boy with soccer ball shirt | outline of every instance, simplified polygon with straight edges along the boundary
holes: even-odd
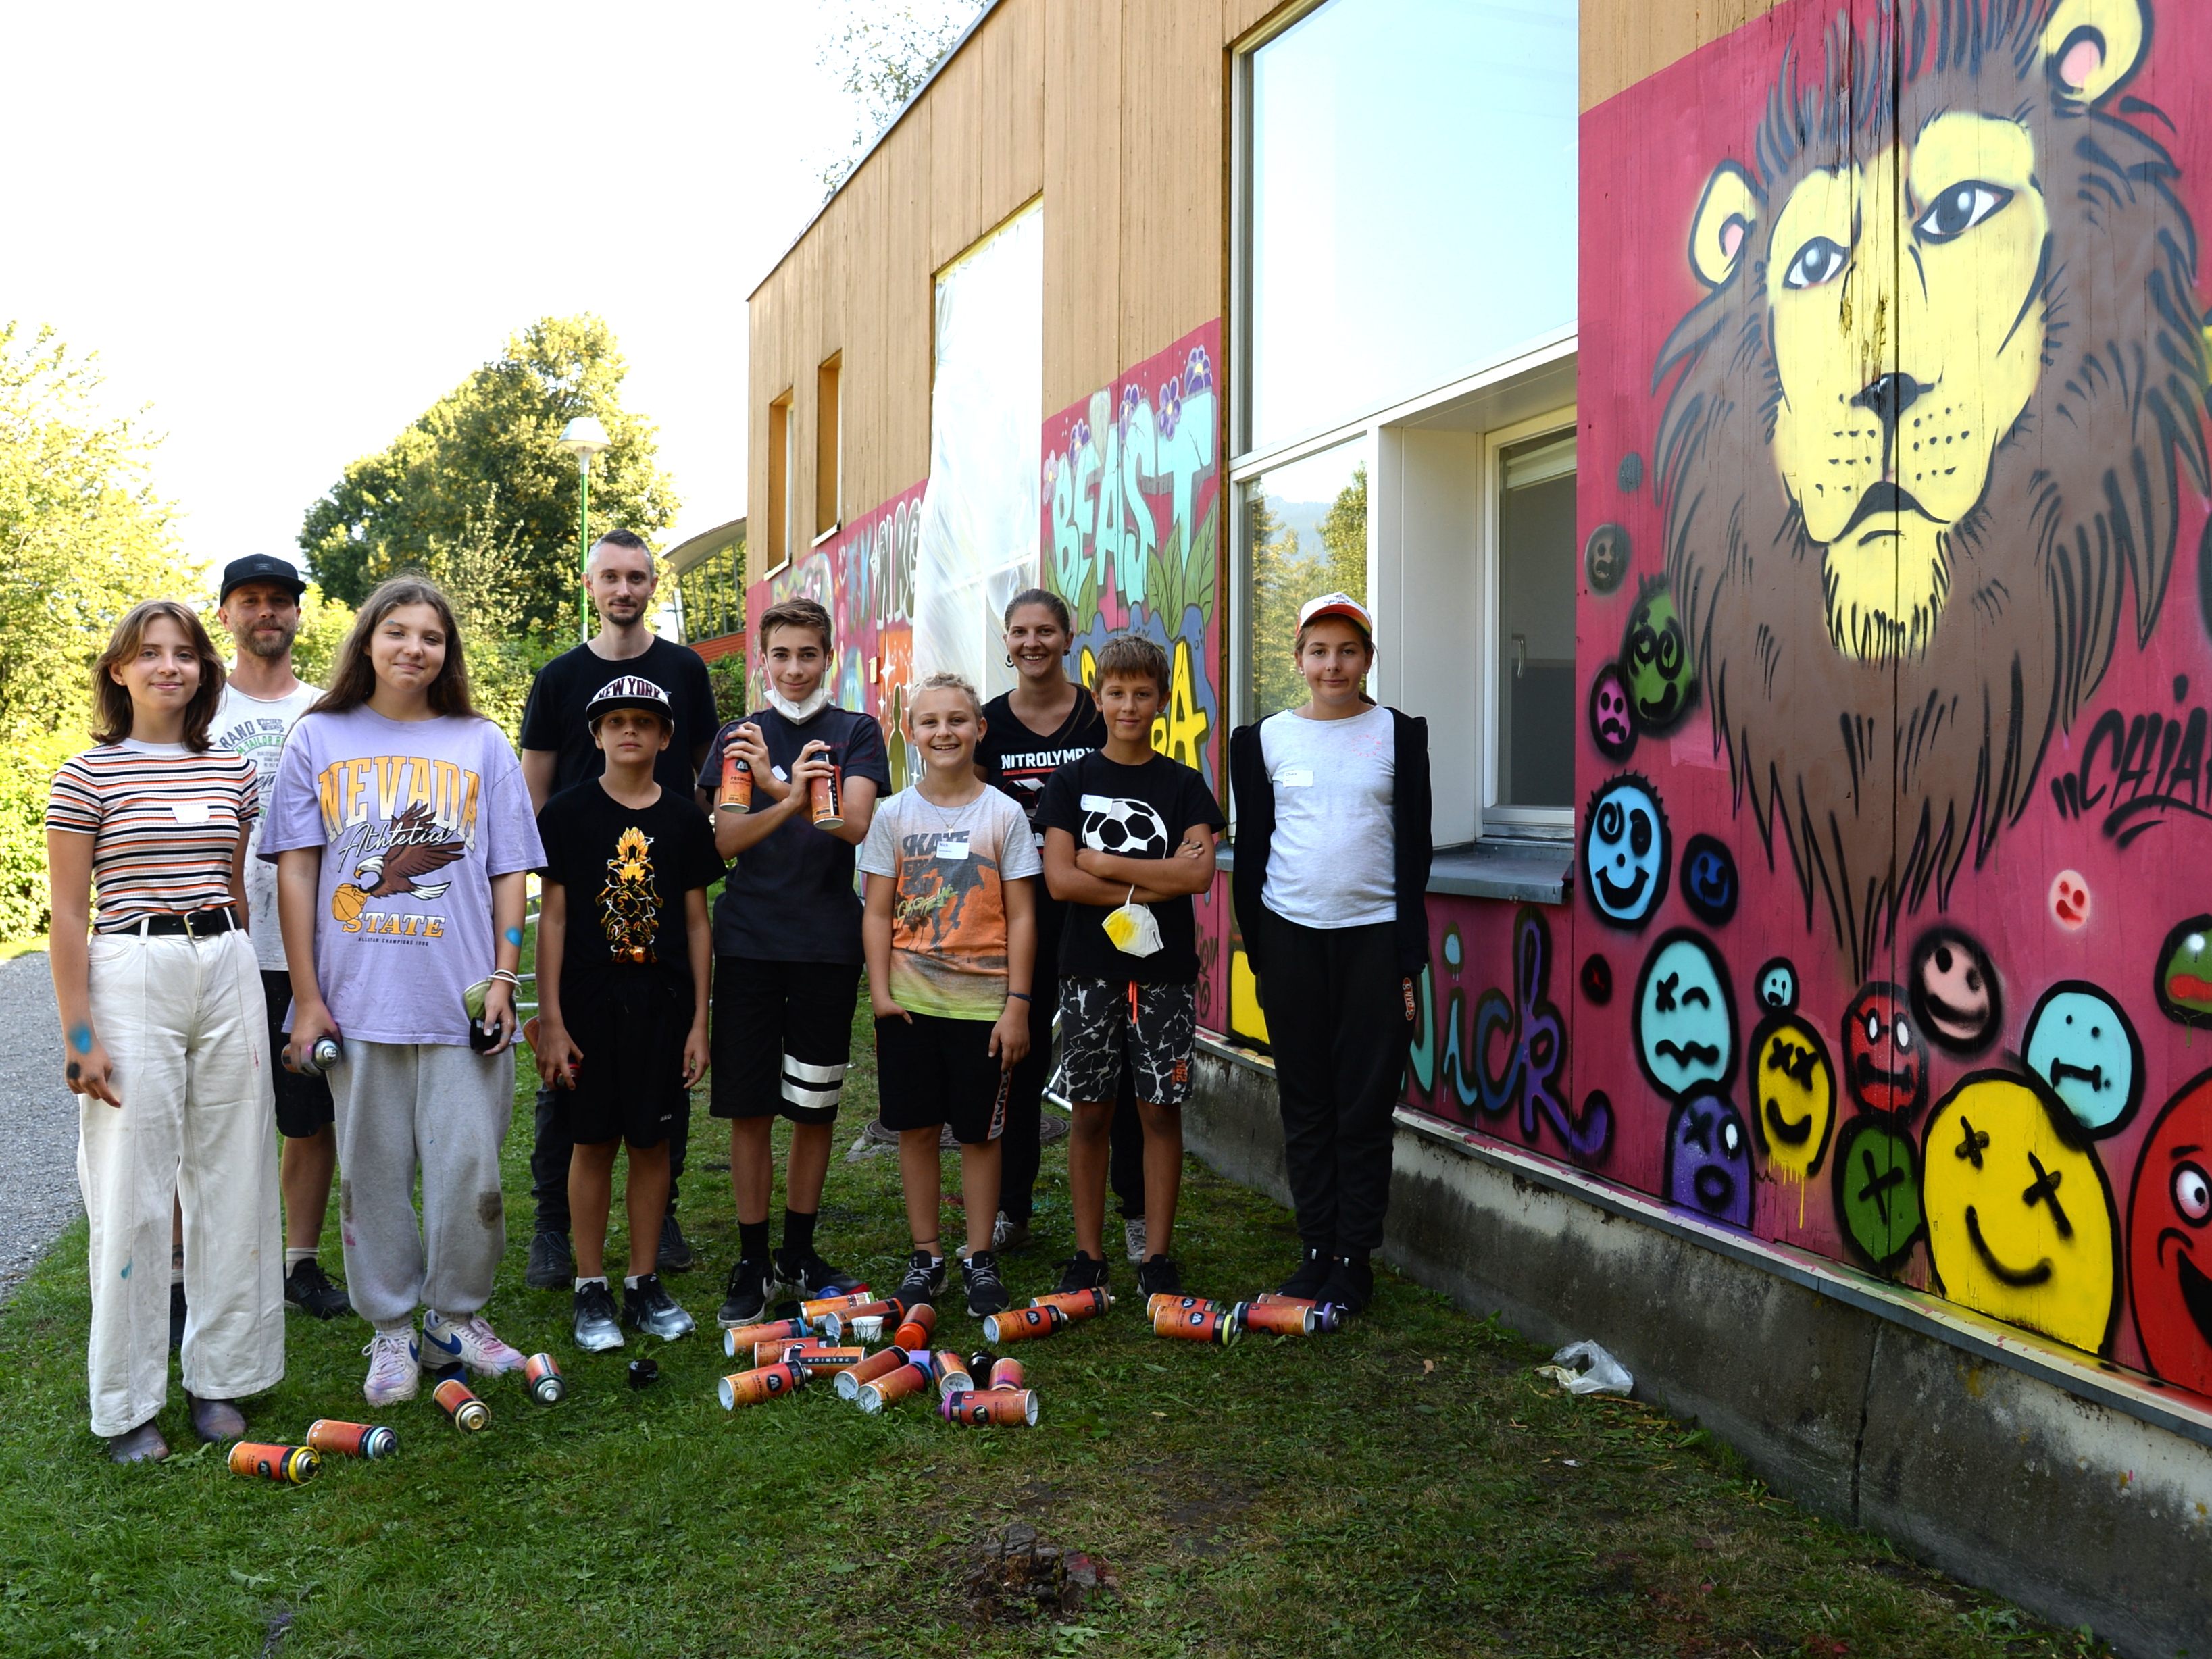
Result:
[[[877,1038],[882,1123],[898,1133],[902,1181],[915,1249],[897,1297],[908,1306],[936,1303],[945,1277],[940,1239],[940,1129],[948,1125],[960,1144],[969,1254],[961,1268],[969,1314],[981,1319],[1011,1305],[993,1249],[1010,1077],[1030,1044],[1029,997],[1036,939],[1034,878],[1042,867],[1021,807],[977,776],[974,753],[983,726],[980,697],[961,676],[936,673],[911,690],[907,733],[923,769],[919,781],[878,807],[858,862],[867,878],[863,928]]]
[[[537,819],[545,854],[538,968],[542,1004],[533,1044],[540,1076],[562,1108],[562,1128],[572,1146],[567,1191],[575,1255],[574,1337],[579,1347],[595,1352],[623,1346],[623,1325],[670,1340],[691,1333],[694,1321],[664,1290],[654,1269],[668,1201],[672,1133],[708,1059],[708,977],[712,945],[705,890],[723,875],[709,827],[693,800],[666,790],[653,774],[676,730],[667,692],[643,676],[623,675],[603,685],[586,707],[584,719],[605,758],[605,774],[551,797]],[[629,1269],[619,1320],[603,1267],[614,1157],[628,1143]]]
[[[1078,1249],[1060,1281],[1063,1292],[1107,1285],[1108,1268],[1102,1245],[1110,1126],[1122,1066],[1133,1067],[1143,1133],[1149,1255],[1138,1272],[1140,1292],[1180,1292],[1180,1273],[1170,1253],[1182,1168],[1181,1109],[1189,1089],[1199,966],[1192,896],[1209,887],[1214,872],[1214,838],[1225,822],[1200,773],[1152,749],[1151,729],[1170,692],[1167,654],[1152,640],[1127,633],[1109,639],[1098,655],[1093,695],[1109,732],[1103,749],[1059,767],[1048,783],[1035,822],[1045,832],[1044,867],[1049,892],[1070,905],[1060,952],[1063,1085],[1074,1107],[1068,1158]],[[1132,905],[1148,908],[1158,948],[1139,955],[1116,943],[1115,934],[1143,951],[1148,930],[1115,913]]]
[[[719,1319],[726,1328],[757,1322],[765,1307],[772,1278],[810,1298],[849,1291],[860,1282],[822,1259],[813,1237],[844,1075],[862,963],[861,905],[854,889],[854,849],[866,838],[878,793],[889,789],[888,754],[876,720],[830,704],[832,629],[829,613],[812,599],[788,599],[769,608],[755,629],[768,683],[768,706],[717,732],[698,780],[702,791],[720,792],[726,753],[745,763],[750,802],[722,801],[715,813],[715,851],[735,864],[715,908],[712,1115],[732,1121],[731,1177],[740,1231],[739,1259],[731,1270]],[[768,1243],[774,1117],[792,1121],[782,1245],[771,1261]],[[833,812],[813,810],[818,780]]]

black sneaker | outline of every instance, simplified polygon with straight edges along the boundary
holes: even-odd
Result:
[[[1180,1295],[1184,1292],[1178,1265],[1173,1259],[1163,1255],[1153,1255],[1139,1267],[1138,1280],[1139,1295],[1148,1297],[1154,1294]]]
[[[1320,1293],[1320,1300],[1335,1304],[1350,1315],[1363,1311],[1373,1299],[1374,1277],[1371,1267],[1366,1257],[1338,1256],[1333,1261],[1329,1273]]]
[[[621,1321],[624,1325],[665,1340],[673,1340],[691,1334],[696,1325],[690,1315],[676,1304],[661,1285],[657,1274],[641,1276],[635,1286],[624,1289]]]
[[[718,1322],[723,1328],[735,1328],[760,1322],[766,1307],[769,1285],[769,1263],[766,1259],[749,1258],[739,1260],[732,1269],[727,1279],[725,1300],[718,1312]]]
[[[574,1291],[572,1335],[577,1346],[586,1352],[607,1352],[625,1346],[616,1307],[609,1285],[603,1280],[594,1280]]]
[[[173,1282],[170,1288],[168,1342],[172,1351],[181,1350],[186,1321],[187,1305],[185,1289],[181,1282]]]
[[[1092,1289],[1107,1289],[1109,1282],[1109,1267],[1104,1258],[1088,1256],[1079,1251],[1065,1267],[1058,1287],[1058,1293],[1069,1294]]]
[[[566,1232],[539,1231],[534,1235],[528,1254],[525,1284],[532,1289],[553,1290],[572,1287],[575,1275],[575,1264],[570,1241]]]
[[[1006,1311],[1012,1301],[1001,1278],[994,1253],[973,1253],[961,1266],[961,1273],[966,1294],[967,1311],[970,1316],[980,1319]]]
[[[921,1304],[935,1305],[943,1289],[945,1279],[945,1263],[941,1258],[934,1259],[927,1252],[917,1250],[910,1255],[904,1276],[895,1295],[904,1309],[910,1310]]]
[[[318,1319],[327,1320],[350,1314],[353,1310],[344,1288],[331,1280],[314,1259],[309,1258],[298,1262],[285,1276],[284,1291],[285,1300]]]
[[[656,1262],[657,1272],[663,1273],[688,1272],[697,1264],[695,1252],[682,1231],[675,1212],[672,1210],[665,1217],[658,1249]]]
[[[851,1293],[859,1289],[864,1281],[830,1265],[817,1253],[809,1252],[803,1259],[779,1250],[774,1256],[775,1277],[781,1285],[799,1291],[805,1300]]]
[[[1304,1299],[1319,1299],[1333,1264],[1333,1259],[1328,1252],[1322,1248],[1309,1246],[1297,1269],[1278,1287],[1278,1294]]]

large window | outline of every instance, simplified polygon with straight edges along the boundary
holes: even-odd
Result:
[[[794,471],[794,434],[791,421],[793,394],[788,388],[769,404],[769,479],[766,543],[770,566],[762,575],[772,574],[787,566],[793,556],[790,487]]]
[[[1441,384],[1516,347],[1573,325],[1576,298],[1577,31],[1576,0],[1329,0],[1249,53],[1244,101],[1247,191],[1244,449],[1261,450]]]
[[[818,367],[817,380],[817,423],[815,538],[817,541],[836,532],[842,520],[841,481],[842,464],[841,353],[835,354]]]
[[[1505,443],[1494,438],[1494,628],[1492,634],[1496,743],[1489,799],[1501,812],[1572,808],[1574,756],[1575,436],[1571,428]]]
[[[1255,720],[1306,702],[1306,687],[1293,661],[1297,619],[1300,608],[1313,597],[1338,591],[1365,602],[1368,592],[1368,469],[1364,441],[1355,441],[1257,474],[1244,483],[1248,625],[1245,644],[1245,708]]]

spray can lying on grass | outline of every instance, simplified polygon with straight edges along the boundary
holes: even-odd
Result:
[[[866,1285],[863,1285],[853,1291],[802,1302],[799,1304],[799,1317],[811,1328],[823,1319],[825,1316],[868,1305],[876,1300]]]
[[[1111,1305],[1111,1297],[1108,1291],[1099,1287],[1072,1292],[1057,1292],[1033,1297],[1030,1304],[1031,1308],[1055,1308],[1069,1321],[1077,1322],[1103,1316]]]
[[[480,1431],[488,1425],[490,1415],[488,1407],[459,1379],[448,1378],[437,1384],[433,1397],[459,1429],[466,1432]]]
[[[966,1361],[957,1352],[948,1350],[939,1352],[933,1357],[940,1396],[948,1401],[956,1395],[975,1391],[975,1385]]]
[[[563,1399],[567,1391],[565,1380],[556,1363],[550,1353],[540,1352],[527,1358],[524,1367],[526,1382],[532,1397],[538,1404],[550,1406]]]
[[[743,1350],[768,1342],[787,1343],[805,1339],[810,1334],[805,1322],[797,1319],[786,1320],[725,1329],[724,1342],[726,1357],[738,1358]]]
[[[896,1346],[886,1346],[854,1365],[836,1373],[833,1385],[839,1398],[848,1401],[857,1400],[861,1385],[872,1382],[910,1363],[907,1351]]]
[[[1010,1358],[1000,1358],[988,1367],[988,1388],[992,1389],[1021,1389],[1024,1385],[1024,1370],[1019,1361]]]
[[[319,1455],[357,1456],[375,1459],[394,1455],[397,1448],[396,1435],[390,1428],[333,1419],[318,1419],[311,1424],[306,1436],[306,1445]]]
[[[939,1410],[946,1421],[972,1425],[1035,1426],[1039,1414],[1036,1393],[1029,1389],[993,1389],[963,1393],[945,1398]]]
[[[815,1320],[823,1335],[834,1344],[849,1336],[859,1337],[860,1333],[854,1328],[860,1322],[873,1321],[879,1328],[884,1319],[902,1317],[905,1312],[904,1304],[896,1297],[868,1299],[864,1297],[844,1305],[826,1310]]]
[[[804,1370],[812,1376],[847,1370],[869,1357],[867,1349],[859,1346],[832,1347],[816,1342],[789,1346],[782,1357],[782,1363]]]
[[[1340,1313],[1334,1305],[1304,1305],[1288,1300],[1239,1304],[1239,1322],[1246,1331],[1273,1334],[1310,1334],[1332,1332],[1339,1328]]]
[[[1182,1311],[1164,1308],[1154,1315],[1152,1323],[1156,1334],[1165,1337],[1232,1346],[1242,1334],[1241,1304],[1226,1309],[1214,1308]]]
[[[735,1410],[740,1407],[757,1404],[790,1394],[804,1385],[808,1377],[805,1370],[787,1364],[776,1364],[726,1376],[718,1384],[718,1395],[725,1410]]]
[[[1186,1312],[1214,1310],[1218,1305],[1212,1299],[1200,1297],[1176,1295],[1169,1293],[1154,1293],[1147,1299],[1146,1317],[1156,1321],[1163,1310]]]
[[[1068,1316],[1056,1305],[1013,1310],[983,1319],[985,1340],[994,1346],[1050,1336],[1066,1326]]]
[[[320,1455],[311,1447],[295,1447],[242,1441],[234,1444],[228,1455],[228,1465],[233,1474],[264,1478],[281,1484],[301,1484],[316,1474],[320,1467]]]
[[[862,1411],[871,1414],[879,1413],[885,1407],[911,1395],[925,1390],[930,1380],[930,1371],[925,1364],[911,1359],[907,1363],[859,1387],[856,1398]]]

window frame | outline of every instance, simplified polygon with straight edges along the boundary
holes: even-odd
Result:
[[[824,359],[817,368],[816,459],[812,546],[817,547],[837,536],[842,527],[842,348]]]
[[[1577,405],[1572,402],[1533,416],[1483,430],[1480,520],[1477,536],[1479,622],[1474,655],[1478,684],[1477,738],[1484,744],[1479,763],[1478,833],[1479,838],[1571,838],[1576,809],[1571,800],[1563,807],[1511,806],[1498,801],[1498,768],[1503,745],[1498,724],[1502,712],[1497,686],[1504,652],[1497,634],[1501,606],[1498,590],[1502,565],[1502,508],[1504,487],[1504,451],[1518,444],[1557,434],[1579,434]],[[1579,480],[1580,454],[1577,451],[1576,477]]]
[[[768,403],[767,441],[769,471],[767,496],[765,550],[772,562],[761,573],[760,580],[772,577],[788,568],[793,558],[791,528],[790,495],[793,471],[795,435],[793,422],[794,388],[788,386]]]

